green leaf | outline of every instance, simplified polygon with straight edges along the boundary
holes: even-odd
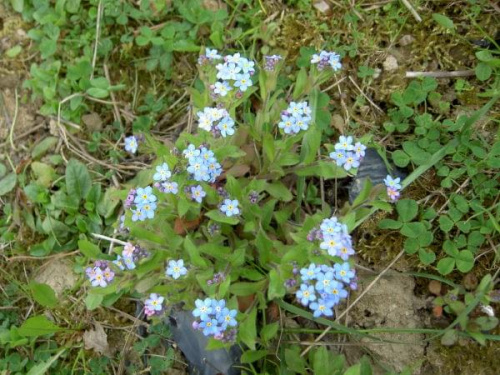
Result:
[[[419,258],[421,262],[425,265],[429,265],[433,263],[435,261],[436,257],[435,253],[431,250],[420,248],[419,251]]]
[[[441,275],[446,275],[452,272],[455,266],[455,259],[447,257],[442,259],[437,263],[437,268]]]
[[[46,59],[51,56],[54,55],[57,49],[57,40],[50,39],[44,38],[40,44],[39,49],[41,52],[41,58]]]
[[[291,201],[293,198],[293,196],[289,189],[282,183],[278,181],[279,182],[270,183],[266,184],[266,186],[265,190],[272,196],[277,199],[287,202]]]
[[[191,261],[192,264],[198,267],[207,267],[207,262],[200,256],[198,248],[192,241],[189,236],[187,236],[184,241],[184,247],[188,253],[190,257]]]
[[[36,159],[44,155],[56,145],[59,139],[55,137],[46,137],[34,147],[31,153],[32,159]]]
[[[87,240],[79,240],[78,243],[79,250],[87,257],[91,259],[99,259],[102,255],[102,253],[99,247],[91,242]]]
[[[433,13],[432,17],[439,25],[448,30],[454,30],[455,28],[455,26],[452,20],[446,16],[441,14],[435,13]]]
[[[316,165],[312,165],[301,167],[294,168],[294,172],[297,176],[301,177],[314,176],[318,177],[322,177],[326,179],[343,178],[347,176],[348,174],[342,167],[338,167],[333,161],[319,161]]]
[[[109,95],[109,91],[106,89],[105,89],[93,87],[91,88],[90,88],[85,92],[89,95],[95,98],[102,99],[107,98]]]
[[[245,320],[241,323],[239,328],[238,335],[239,339],[245,344],[252,350],[256,349],[257,328],[256,327],[257,308],[255,306],[250,312],[250,313],[246,315]]]
[[[85,304],[88,310],[93,310],[100,306],[103,301],[104,297],[104,295],[100,294],[90,294],[90,293],[86,296],[85,300]]]
[[[268,324],[263,327],[260,331],[260,337],[265,341],[269,341],[275,337],[278,331],[279,327],[279,323],[275,321],[275,323]]]
[[[307,84],[308,79],[308,75],[306,69],[302,67],[297,76],[295,85],[293,93],[293,99],[296,100],[304,93],[304,90]]]
[[[21,48],[20,44],[9,49],[5,52],[5,55],[10,58],[13,58],[20,54],[22,50],[22,46]]]
[[[24,6],[24,0],[10,0],[12,7],[16,12],[21,13],[23,12]]]
[[[285,349],[285,356],[286,368],[298,373],[302,374],[306,374],[306,362],[304,358],[300,354],[300,348],[296,346]]]
[[[441,230],[447,233],[448,232],[453,228],[454,224],[454,223],[448,216],[444,215],[442,216],[440,216],[438,222],[439,220],[440,228]]]
[[[403,224],[403,223],[400,222],[392,219],[384,219],[380,221],[379,225],[378,225],[380,229],[396,229],[394,230],[400,229]]]
[[[217,222],[222,223],[233,225],[237,225],[239,222],[239,218],[236,216],[229,217],[224,214],[219,210],[212,210],[204,214],[208,217]]]
[[[32,281],[28,284],[31,291],[33,298],[41,305],[45,307],[53,308],[57,306],[58,300],[54,291],[49,285]]]
[[[15,172],[9,174],[2,179],[0,181],[0,196],[6,195],[8,193],[13,190],[16,185],[17,181],[17,176]]]
[[[480,81],[484,81],[488,80],[491,76],[492,74],[492,70],[491,66],[486,63],[482,62],[480,62],[480,63],[476,65],[475,72],[476,76]]]
[[[268,300],[272,300],[275,298],[279,298],[284,296],[286,292],[286,289],[284,285],[284,281],[278,272],[274,269],[272,269],[269,274],[269,279]]]
[[[66,189],[69,195],[75,195],[80,198],[85,198],[87,194],[91,189],[92,183],[87,167],[82,163],[75,159],[71,159],[68,164],[66,170]]]
[[[20,326],[18,331],[20,335],[27,337],[34,337],[41,336],[58,332],[65,330],[58,326],[44,316],[40,315],[28,319]]]
[[[248,350],[250,351],[245,351],[241,357],[241,363],[251,363],[259,360],[263,358],[268,354],[268,350],[254,350],[256,351]]]
[[[61,349],[58,353],[46,360],[33,366],[30,370],[26,375],[42,375],[46,373],[50,368],[52,365],[60,356],[67,349]]]
[[[237,282],[232,284],[229,289],[231,293],[237,296],[248,296],[253,294],[259,291],[261,291],[266,284],[268,280],[260,280],[262,281],[254,282]]]
[[[455,260],[457,269],[463,273],[469,272],[473,267],[474,265],[474,256],[471,251],[467,250],[463,250],[462,252],[461,250]]]
[[[314,351],[313,354],[314,357],[312,362],[315,375],[336,375],[341,374],[344,368],[345,362],[345,357],[342,355],[335,355],[325,347],[321,346]]]
[[[404,223],[402,227],[401,228],[400,233],[407,237],[413,238],[415,239],[419,238],[422,234],[426,232],[426,230],[425,225],[421,222],[412,222],[408,223]]]
[[[415,218],[418,212],[418,205],[416,201],[409,199],[404,199],[399,201],[398,201],[396,205],[396,209],[399,215],[399,218],[404,222],[409,222]]]

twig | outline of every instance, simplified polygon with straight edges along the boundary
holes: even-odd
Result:
[[[25,137],[35,132],[46,125],[43,122],[39,124],[25,132],[13,138],[14,141],[16,141]],[[5,146],[10,142],[6,141],[0,144],[0,148],[1,148]]]
[[[93,233],[91,233],[92,236],[96,238],[112,242],[119,244],[124,246],[128,244],[128,243],[114,238],[99,234]]]
[[[114,93],[111,89],[110,91],[109,91],[112,102],[115,118],[115,120],[119,122],[121,127],[123,127],[123,124],[121,120],[120,112],[118,108]],[[111,84],[111,78],[110,80],[109,70],[106,64],[103,65],[105,76],[109,83]]]
[[[98,6],[96,25],[96,32],[94,50],[92,61],[92,69],[90,77],[90,79],[93,79],[94,73],[97,57],[97,53],[99,41],[102,13],[103,9],[102,0],[100,0]]]
[[[401,0],[401,1],[410,12],[416,20],[418,22],[422,22],[422,19],[413,6],[409,1],[410,0]]]
[[[62,253],[49,256],[38,257],[34,256],[14,256],[6,259],[10,262],[13,261],[34,260],[39,260],[54,259],[61,258],[73,255],[79,253],[79,249],[69,253]]]
[[[346,79],[347,77],[343,76],[345,77],[343,77],[328,87],[321,91],[324,93],[328,92],[330,90],[338,85]]]
[[[427,77],[439,78],[462,77],[475,76],[475,70],[463,70],[461,71],[444,71],[424,72],[408,71],[405,76],[406,78]]]
[[[379,280],[383,276],[401,257],[405,253],[403,248],[398,254],[391,262],[363,291],[354,301],[351,305],[346,308],[335,320],[335,322],[339,321],[342,317],[346,315],[364,296]],[[333,327],[329,326],[316,338],[314,342],[319,342]],[[310,345],[301,353],[301,357],[308,353],[308,351],[313,347]]]
[[[15,151],[17,150],[14,144],[13,138],[14,130],[17,121],[18,111],[18,92],[16,87],[15,92],[15,110],[14,115],[11,126],[9,134],[9,141],[12,149]]]
[[[368,101],[373,107],[382,113],[384,113],[384,111],[371,100],[362,90],[351,76],[348,76],[349,79],[357,89]]]

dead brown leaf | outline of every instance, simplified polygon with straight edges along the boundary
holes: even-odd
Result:
[[[103,355],[110,356],[111,354],[108,343],[107,339],[107,335],[104,330],[100,323],[96,322],[94,324],[95,329],[90,330],[86,330],[83,336],[84,343],[85,349],[89,350],[92,349],[98,353]]]

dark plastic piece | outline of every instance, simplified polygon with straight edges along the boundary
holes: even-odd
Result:
[[[361,162],[356,176],[353,179],[348,189],[350,203],[352,203],[361,192],[367,179],[370,179],[373,185],[381,184],[385,183],[383,181],[389,173],[385,164],[382,158],[375,149],[367,149],[365,152],[365,156]],[[402,180],[406,175],[403,171],[395,167],[394,167],[391,173],[392,177],[400,177]]]
[[[191,375],[240,375],[241,373],[239,362],[241,355],[241,351],[239,347],[234,345],[228,350],[224,349],[214,350],[206,350],[209,339],[203,335],[202,331],[196,330],[191,327],[194,320],[191,312],[173,308],[170,317],[165,320],[165,323],[170,326],[173,340],[175,341],[189,363]]]

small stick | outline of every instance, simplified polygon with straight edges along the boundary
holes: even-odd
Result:
[[[118,107],[117,102],[115,98],[114,92],[111,90],[109,91],[112,102],[114,112],[115,120],[119,122],[122,128],[124,126],[123,125]],[[106,64],[103,65],[105,76],[109,83],[111,84],[111,78],[110,80],[109,70]]]
[[[363,92],[359,86],[351,76],[348,76],[349,79],[357,89],[368,101],[371,105],[382,113],[384,113],[384,111],[379,107]]]
[[[19,101],[17,87],[15,90],[15,110],[14,115],[11,126],[9,134],[9,139],[11,146],[11,148],[15,151],[17,150],[14,144],[13,138],[14,130],[17,121],[18,111],[18,103]]]
[[[444,71],[424,72],[420,72],[412,71],[406,72],[406,78],[426,77],[441,78],[462,77],[475,76],[475,70],[463,70],[461,71]]]
[[[102,0],[100,0],[98,6],[97,18],[96,22],[96,35],[95,40],[94,51],[92,61],[92,71],[90,77],[91,81],[93,79],[94,73],[97,57],[97,53],[99,41],[100,32],[101,24],[101,20],[103,11],[103,7]]]
[[[79,250],[75,250],[75,251],[67,253],[55,254],[55,255],[39,257],[33,256],[14,256],[6,259],[10,262],[13,261],[34,260],[43,260],[61,258],[73,255],[79,253]]]
[[[105,240],[119,244],[124,246],[128,244],[129,243],[120,240],[103,235],[94,233],[91,233],[92,236],[99,239]]]
[[[401,0],[401,1],[410,12],[416,20],[418,22],[422,22],[422,19],[413,6],[409,1],[410,0]]]
[[[383,276],[401,257],[405,253],[403,248],[393,260],[366,288],[355,300],[352,304],[343,311],[335,320],[336,323],[338,321],[349,312],[352,307],[356,305],[359,300],[364,297],[364,296],[379,280]],[[314,342],[319,342],[333,327],[329,326],[316,338]],[[309,346],[299,355],[302,357],[313,347]]]

